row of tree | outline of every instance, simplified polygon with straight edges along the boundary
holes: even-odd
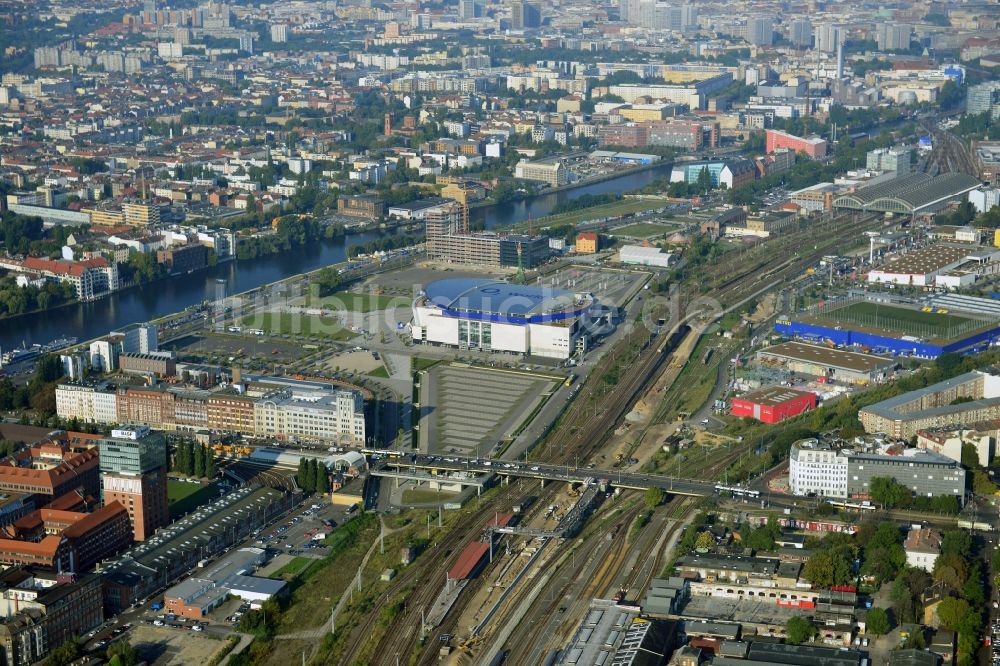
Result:
[[[196,443],[192,440],[185,439],[178,442],[175,453],[173,471],[198,478],[206,478],[213,479],[216,475],[216,466],[214,458],[214,452],[206,445]]]
[[[378,251],[386,251],[411,246],[423,242],[424,238],[424,234],[395,234],[385,236],[372,240],[360,245],[353,245],[348,248],[348,257],[352,259],[362,254],[371,254]]]
[[[304,492],[309,493],[325,494],[330,491],[329,477],[325,465],[320,464],[315,458],[306,459],[302,458],[299,463],[296,479],[297,484]]]

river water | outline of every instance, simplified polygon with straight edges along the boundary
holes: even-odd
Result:
[[[367,232],[295,249],[292,253],[275,255],[242,262],[233,261],[187,275],[177,276],[140,287],[119,292],[95,302],[74,304],[46,311],[0,320],[0,350],[6,350],[22,343],[46,343],[57,338],[73,336],[85,341],[131,323],[147,321],[217,297],[219,293],[219,279],[225,280],[227,294],[240,293],[300,273],[344,261],[348,247],[364,243],[379,236],[378,232]],[[475,209],[471,215],[473,221],[483,220],[487,229],[546,216],[560,203],[583,195],[630,191],[642,188],[669,170],[669,163],[650,169],[586,186],[540,196],[527,200]]]

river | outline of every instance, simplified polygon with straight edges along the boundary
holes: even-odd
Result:
[[[60,337],[71,336],[84,340],[94,338],[133,322],[147,321],[217,297],[220,279],[225,280],[227,294],[239,293],[300,273],[345,261],[347,248],[377,238],[378,232],[366,232],[297,249],[292,253],[275,255],[242,262],[233,261],[191,274],[169,278],[146,286],[125,290],[94,302],[73,304],[51,310],[0,320],[0,350],[7,350],[23,342],[43,344]],[[522,201],[484,207],[474,210],[471,216],[474,221],[484,220],[487,229],[546,216],[560,203],[583,195],[630,191],[642,188],[661,176],[671,165],[664,165],[586,186],[543,195]]]

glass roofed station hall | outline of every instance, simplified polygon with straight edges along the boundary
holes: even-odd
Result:
[[[413,303],[412,337],[414,341],[472,349],[512,352],[542,357],[565,359],[585,350],[589,337],[609,332],[611,324],[610,309],[600,306],[592,294],[579,294],[559,289],[520,285],[485,279],[445,279],[429,284]]]

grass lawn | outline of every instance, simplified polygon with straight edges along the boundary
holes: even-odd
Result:
[[[336,341],[349,339],[354,336],[349,330],[345,329],[335,317],[325,317],[284,312],[286,313],[260,313],[246,318],[241,321],[243,326],[263,329],[273,335],[301,335],[311,337],[318,337]]]
[[[431,359],[419,357],[412,357],[411,362],[411,367],[413,372],[418,372],[426,369],[438,362],[440,362],[436,359]]]
[[[671,231],[673,228],[663,225],[648,223],[636,223],[621,227],[611,229],[610,233],[617,236],[626,236],[636,238],[645,238],[659,235],[663,235]]]
[[[366,293],[339,292],[320,298],[309,298],[309,307],[322,307],[335,310],[341,310],[364,313],[386,309],[390,307],[407,307],[411,305],[411,300],[400,296],[381,295]]]
[[[300,573],[313,562],[317,560],[303,557],[296,557],[276,571],[272,573],[269,577],[275,579],[291,579]]]
[[[388,371],[384,365],[380,365],[380,366],[366,373],[367,377],[368,376],[379,378],[388,378],[389,376]]]
[[[326,542],[332,546],[330,554],[317,565],[308,568],[298,581],[291,595],[291,603],[280,619],[279,633],[285,633],[322,624],[329,616],[330,610],[353,579],[356,572],[357,564],[379,533],[378,522],[374,516],[363,515],[337,528]]]
[[[602,218],[636,213],[660,208],[665,205],[665,201],[660,199],[648,199],[644,198],[636,199],[629,198],[611,203],[540,218],[532,223],[535,229],[549,226],[574,223]],[[520,223],[514,228],[527,228],[527,223]]]
[[[402,492],[402,502],[405,504],[420,504],[436,502],[443,502],[453,499],[456,495],[456,493],[424,489],[409,489]]]
[[[170,517],[174,519],[192,511],[218,497],[218,489],[213,485],[204,485],[169,479],[167,487]]]
[[[931,312],[888,306],[870,302],[859,302],[819,315],[825,319],[852,323],[859,325],[898,330],[913,335],[927,335],[948,336],[951,328],[952,334],[957,333],[960,326],[969,324],[972,320],[968,318],[947,313]]]

